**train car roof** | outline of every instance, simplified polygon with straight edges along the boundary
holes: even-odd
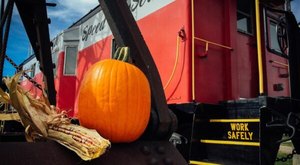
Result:
[[[100,11],[101,11],[101,9],[100,5],[98,5],[93,9],[91,10],[85,15],[77,21],[70,26],[69,28],[75,27],[80,25],[96,14]]]
[[[33,54],[31,55],[21,63],[20,63],[18,67],[21,67],[30,61],[35,58],[35,54]]]

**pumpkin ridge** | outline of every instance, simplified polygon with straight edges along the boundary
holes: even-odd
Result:
[[[135,94],[130,100],[132,100],[131,101],[130,105],[131,109],[135,110],[135,111],[131,113],[138,114],[139,109],[138,108],[140,105],[138,101],[139,97],[140,97],[139,92],[140,87],[139,83],[139,79],[141,76],[135,72],[136,68],[134,65],[130,65],[130,69],[133,70],[132,73],[131,75],[130,73],[131,80],[132,85],[133,83],[132,87],[131,87]],[[132,128],[130,132],[128,132],[128,133],[130,137],[134,137],[133,135],[138,134],[137,129],[137,128],[141,127],[138,125],[134,125],[134,123],[136,123],[138,116],[134,115],[132,117],[131,115],[130,121],[133,121],[130,124],[130,128]],[[131,138],[131,141],[137,140],[135,139],[140,137],[135,137],[136,138]],[[137,77],[139,78],[136,78]]]
[[[146,120],[141,122],[145,123],[145,127],[140,127],[140,131],[143,132],[144,132],[148,125],[149,120],[150,116],[151,106],[151,95],[150,86],[148,80],[146,76],[145,75],[141,81],[140,79],[140,85],[144,87],[143,89],[146,91],[142,92],[141,93],[141,94],[145,94],[145,93],[149,95],[147,98],[149,97],[149,100],[146,100],[145,97],[143,97],[140,98],[140,102],[142,102],[147,101],[145,102],[149,105],[147,106],[143,106],[144,108],[148,107],[150,109],[142,109],[141,107],[143,114],[144,115],[148,117],[146,119],[142,119],[142,120]],[[142,74],[144,73],[140,70],[137,70],[137,72],[141,72]],[[141,98],[142,98],[144,99],[142,100]],[[146,85],[143,85],[144,84]]]
[[[102,84],[101,85],[102,78],[100,77],[105,76],[106,72],[103,66],[105,65],[104,61],[103,63],[98,62],[96,65],[100,67],[98,70],[97,67],[94,67],[92,71],[93,73],[92,77],[93,76],[95,77],[95,81],[94,82],[90,80],[90,82],[93,90],[94,89],[98,89],[97,85],[96,84],[100,83],[101,86]],[[99,104],[99,98],[96,96],[99,95],[103,95],[103,92],[105,91],[92,90],[89,92],[93,93],[93,97],[94,97],[93,103],[95,103],[95,105],[94,106],[102,109],[106,108],[103,105]],[[99,113],[94,111],[98,111],[95,107],[93,113],[94,114],[90,114],[92,118],[96,121],[100,120],[98,118],[97,120],[97,115],[95,114]],[[107,120],[105,119],[103,119],[103,121],[101,123],[107,124]],[[95,124],[92,126],[97,128],[100,127]],[[104,99],[102,98],[100,98],[100,99]],[[103,113],[100,114],[103,115]]]
[[[111,65],[109,83],[109,93],[108,102],[110,107],[109,108],[110,113],[112,114],[115,109],[113,108],[115,103],[116,105],[117,103],[117,107],[118,111],[120,109],[119,105],[121,105],[117,102],[118,103],[113,102],[116,101],[115,98],[112,98],[113,95],[118,94],[118,89],[119,79],[118,75],[120,70],[119,67],[119,61],[115,62],[114,61]],[[118,126],[118,122],[120,118],[120,116],[118,113],[116,116],[115,114],[113,121],[117,121],[115,122],[110,122],[110,130],[111,132],[115,132],[116,130],[112,129],[116,127],[117,127],[117,130],[119,130]],[[117,138],[113,135],[115,135],[114,133],[110,135],[111,137],[109,138],[114,139]],[[115,81],[110,81],[112,80],[117,80]],[[111,83],[114,82],[114,84]]]
[[[146,93],[141,93],[141,91],[138,91],[138,95],[136,99],[136,102],[141,102],[141,98],[143,98]],[[136,86],[137,84],[138,88],[139,90],[142,86],[141,83],[141,81],[144,77],[142,76],[138,76],[141,78],[137,79]],[[144,105],[142,104],[136,104],[138,105],[137,108],[138,112],[135,113],[141,113],[139,112],[143,111],[143,109]],[[135,75],[142,75],[140,71],[139,73],[139,69],[138,71],[137,68],[134,69]],[[135,127],[135,132],[141,132],[140,130],[142,129],[140,128],[144,126],[138,126],[140,127]],[[142,123],[140,121],[144,119],[135,117],[135,121],[138,122]]]
[[[97,84],[103,85],[102,88],[100,85],[100,87],[103,90],[96,91],[100,92],[97,94],[101,97],[96,97],[98,98],[97,102],[100,106],[98,107],[102,108],[100,115],[107,116],[107,115],[111,113],[110,110],[111,109],[109,104],[109,96],[110,94],[108,89],[109,89],[111,82],[110,84],[110,79],[105,79],[102,77],[107,77],[113,72],[110,72],[111,67],[110,66],[110,61],[104,61],[102,64],[100,69],[102,70],[103,75],[99,75],[97,83],[95,83],[95,85]],[[105,131],[104,134],[107,138],[112,138],[108,136],[108,135],[112,128],[111,124],[109,121],[108,117],[104,117],[100,119],[97,120],[104,120],[105,125],[109,127],[109,131]],[[100,130],[102,130],[103,126],[99,125],[101,126],[97,126],[101,128]],[[96,89],[100,88],[99,87],[95,86],[95,88]],[[104,84],[102,83],[105,82],[108,81],[108,83],[104,83]],[[101,117],[103,116],[99,116]]]
[[[93,109],[92,113],[93,112],[91,115],[92,120],[95,120],[96,119],[94,115],[96,112],[95,113],[96,109],[95,108],[91,106],[92,110]],[[89,73],[90,74],[93,76],[94,72],[100,75],[102,74],[101,70],[97,70]],[[94,91],[92,91],[91,95],[95,96],[96,94],[96,92]],[[92,127],[96,127],[95,124],[92,124]],[[95,88],[95,86],[93,83],[92,88]],[[92,101],[97,103],[97,100],[94,100]],[[94,70],[95,70],[95,68],[91,68]],[[91,81],[90,79],[89,81]],[[88,99],[87,101],[89,101]]]
[[[88,73],[91,74],[93,77],[95,73],[97,76],[96,82],[100,81],[98,79],[101,75],[102,74],[103,74],[101,70],[95,69],[93,66],[92,70],[93,71]],[[95,120],[96,119],[94,114],[98,113],[94,111],[97,111],[95,110],[97,109],[93,108],[92,112],[91,116],[90,114],[92,120]],[[89,87],[87,93],[89,93],[89,91],[94,98],[96,94],[96,92],[94,91],[90,91],[90,89]],[[87,84],[89,85],[90,83],[93,89],[95,85],[94,84],[90,79]],[[97,100],[93,99],[95,100],[91,100],[90,102],[97,103]],[[92,127],[96,127],[96,126],[94,123]],[[94,106],[90,106],[92,107]]]
[[[98,107],[102,109],[104,108],[103,105],[99,104],[99,100],[104,98],[98,98],[97,95],[102,95],[102,91],[92,90],[93,89],[98,89],[98,86],[97,88],[96,84],[101,83],[101,77],[105,75],[105,71],[103,67],[104,63],[97,62],[95,65],[96,65],[91,72],[93,72],[92,76],[96,79],[94,81],[90,80],[90,81],[92,88],[90,88],[88,92],[90,92],[94,94],[92,95],[94,99],[92,103],[95,103],[94,107]],[[98,112],[97,108],[94,108],[93,110],[93,114],[90,114],[92,119],[93,117],[95,121],[98,121],[100,119],[97,119],[96,115]],[[99,126],[95,123],[94,122],[94,127],[98,130],[99,130]],[[102,123],[106,124],[106,120],[105,118],[102,122],[101,120],[101,125]],[[98,70],[97,67],[100,67]],[[103,115],[103,113],[100,114]],[[93,106],[92,104],[91,106]]]
[[[128,70],[128,66],[130,66],[126,63],[124,63],[124,73],[122,74],[126,75],[126,83],[129,84],[131,83],[130,76]],[[122,136],[124,136],[124,137],[128,136],[128,133],[127,135],[125,130],[127,130],[128,129],[127,124],[126,125],[125,124],[122,132]],[[128,112],[126,113],[130,113],[131,110],[129,106],[129,101],[126,101],[126,105],[125,107],[127,108],[123,109]],[[125,90],[126,90],[125,94],[126,92],[126,96],[124,96],[128,99],[130,99],[129,92],[131,92],[129,88],[127,86]],[[129,119],[129,115],[127,115],[123,118],[125,118],[124,120],[128,122],[128,121],[132,121]]]
[[[139,89],[141,85],[140,84],[140,79],[141,78],[137,79],[136,83],[137,89]],[[139,103],[140,101],[140,99],[141,97],[139,92],[138,95],[136,99],[138,100],[135,100]],[[134,132],[139,132],[139,128],[141,127],[135,126]],[[142,105],[143,104],[138,104],[137,110],[140,111],[141,111],[141,107]],[[140,122],[141,119],[136,117],[135,115],[135,122]],[[140,74],[138,73],[136,68],[134,68],[135,75],[136,75]]]
[[[87,81],[86,78],[83,82],[83,85],[81,87],[82,89],[80,90],[84,91],[79,97],[80,100],[87,101],[86,99],[88,95],[88,92],[85,91],[88,90],[88,85],[86,85],[90,83],[88,79]],[[88,117],[86,113],[84,113],[82,114],[79,110],[79,116],[80,118],[84,118]],[[85,123],[90,126],[94,127],[94,125],[93,125],[89,122],[88,122],[85,120],[81,122]],[[78,103],[82,104],[81,102]],[[90,94],[93,95],[93,93]],[[89,74],[91,73],[86,73]],[[87,107],[90,108],[92,107]]]
[[[126,137],[126,135],[124,135],[127,129],[126,126],[126,124],[122,124],[122,123],[118,121],[128,121],[127,118],[128,115],[121,115],[123,114],[127,114],[127,108],[128,110],[126,103],[127,105],[126,98],[127,95],[124,95],[124,93],[126,94],[128,93],[127,88],[128,81],[127,78],[129,76],[126,76],[126,63],[122,62],[118,60],[117,62],[118,66],[116,67],[117,69],[116,74],[115,76],[117,77],[116,84],[117,84],[115,88],[113,89],[116,89],[115,93],[117,94],[117,98],[116,98],[118,110],[120,113],[116,116],[118,116],[118,119],[114,120],[117,122],[115,123],[118,131],[118,133],[115,133],[118,135],[115,140],[120,142],[122,137]],[[124,86],[122,85],[127,84]],[[118,75],[123,75],[121,76]],[[125,105],[124,103],[125,101]]]
[[[120,103],[123,103],[123,90],[125,90],[123,86],[119,86],[119,84],[128,83],[124,80],[120,78],[124,78],[122,77],[118,77],[118,75],[124,75],[124,64],[122,62],[118,61],[118,70],[116,75],[117,77],[117,83],[115,84],[118,84],[116,88],[117,88],[116,94],[117,93],[118,95],[117,102],[118,100],[118,111],[122,111],[127,108],[122,104]],[[124,116],[118,114],[118,119],[116,124],[117,126],[117,130],[120,131],[116,140],[118,141],[120,140],[119,137],[125,132],[123,126],[119,121],[125,121],[127,120],[123,119]],[[119,113],[122,114],[123,114],[123,112]]]

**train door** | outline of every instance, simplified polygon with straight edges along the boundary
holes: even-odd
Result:
[[[274,6],[264,8],[264,17],[265,45],[266,48],[265,51],[266,79],[266,94],[271,97],[284,96],[290,96],[289,76],[288,55],[288,45],[286,28],[285,17],[283,11],[283,5],[280,5],[275,11]]]
[[[67,111],[69,116],[73,118],[74,112],[74,106],[76,89],[76,85],[77,63],[78,49],[79,35],[79,29],[80,28],[76,27],[67,30],[63,32],[61,39],[62,41],[61,48],[62,50],[58,53],[57,58],[55,76],[55,83],[57,94],[56,98],[57,102],[57,106],[62,109]]]
[[[194,78],[192,78],[193,83],[193,100],[206,103],[218,103],[219,101],[228,99],[233,97],[233,89],[235,82],[233,80],[235,76],[232,69],[236,65],[232,55],[234,52],[231,46],[234,44],[233,35],[234,29],[233,24],[236,20],[232,22],[237,14],[233,12],[232,7],[236,5],[230,1],[210,0],[211,1],[202,0],[192,1],[192,30],[194,41],[192,51],[194,63]]]
[[[237,72],[238,94],[236,99],[243,98],[256,98],[259,94],[258,66],[257,51],[257,46],[255,25],[255,4],[253,0],[237,0],[236,3],[236,45],[235,49],[237,61]]]

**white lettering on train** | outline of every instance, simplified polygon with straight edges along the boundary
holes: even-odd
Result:
[[[79,50],[81,50],[107,37],[111,35],[112,34],[110,30],[109,26],[105,18],[102,10],[96,14],[80,25],[80,35]],[[166,6],[175,1],[176,0],[127,0],[127,2],[132,13],[136,21],[137,20],[141,19],[153,13]]]

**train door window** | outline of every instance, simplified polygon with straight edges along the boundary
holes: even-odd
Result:
[[[287,40],[286,28],[285,19],[281,13],[278,13],[272,12],[266,9],[264,9],[264,21],[265,19],[264,25],[265,33],[266,31],[265,37],[268,51],[274,54],[287,58],[287,51],[288,47]]]
[[[269,46],[270,44],[270,49],[271,49],[279,53],[282,53],[280,48],[279,45],[277,34],[276,25],[274,22],[270,22],[269,27],[269,31],[270,35],[269,38],[270,36],[270,41]]]
[[[65,50],[65,54],[64,67],[64,75],[74,75],[76,74],[77,60],[77,56],[78,50],[77,46],[67,46]]]
[[[244,33],[249,34],[253,34],[253,7],[254,5],[252,0],[237,0],[237,27],[238,31]]]

